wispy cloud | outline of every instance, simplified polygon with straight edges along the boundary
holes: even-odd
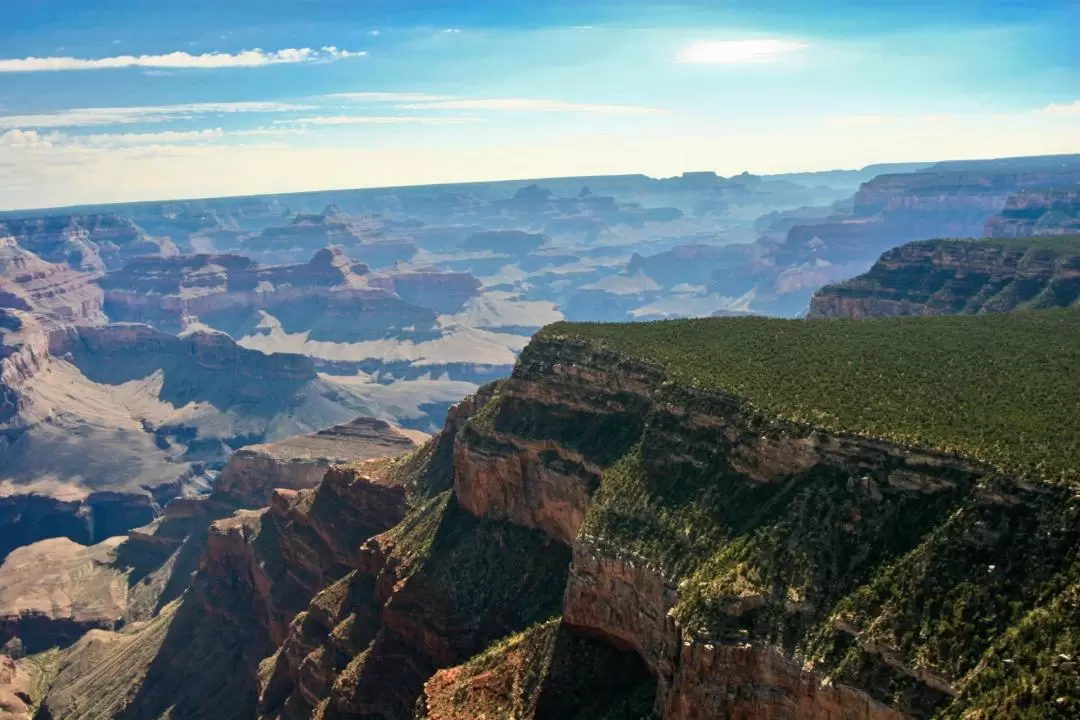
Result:
[[[325,46],[320,49],[304,48],[291,48],[268,52],[257,48],[236,53],[213,52],[196,55],[186,52],[175,52],[158,55],[126,55],[92,59],[69,57],[29,57],[18,59],[0,59],[0,73],[14,73],[60,71],[78,71],[131,68],[174,69],[198,69],[251,68],[282,64],[306,63],[364,57],[368,52],[343,50],[333,46]]]
[[[297,128],[261,127],[249,129],[228,131],[221,128],[213,128],[185,131],[169,131],[138,133],[104,133],[73,135],[55,131],[45,133],[34,130],[15,129],[0,133],[0,147],[17,148],[52,147],[61,148],[106,149],[151,146],[187,145],[199,143],[211,143],[227,138],[269,137],[290,135],[304,132]]]
[[[301,118],[290,121],[276,121],[281,124],[287,123],[301,125],[341,126],[346,125],[378,125],[411,124],[444,125],[477,122],[478,118],[464,117],[433,117],[411,116],[360,116],[338,115],[336,116],[320,116]]]
[[[1042,108],[1040,112],[1050,115],[1080,115],[1080,100],[1064,104],[1052,103]]]
[[[676,56],[676,62],[691,64],[738,64],[773,60],[806,49],[809,45],[799,41],[775,39],[757,39],[752,40],[717,41],[693,43],[681,49]]]
[[[336,93],[323,96],[323,98],[375,103],[386,102],[420,102],[450,99],[446,96],[405,92],[354,92],[350,93]]]
[[[829,116],[825,120],[826,124],[838,127],[855,128],[906,125],[925,125],[949,123],[957,120],[959,116],[942,113],[934,114],[908,115],[885,115],[863,114]]]
[[[202,142],[220,139],[226,135],[225,131],[220,128],[186,131],[170,131],[147,133],[107,133],[87,135],[73,137],[57,136],[58,139],[69,139],[73,142],[99,147],[126,146]]]
[[[462,110],[534,112],[559,112],[610,115],[652,115],[666,113],[663,109],[641,106],[604,104],[574,103],[564,101],[526,98],[503,98],[499,99],[457,99],[403,104],[396,106],[401,109],[414,110]]]
[[[190,118],[202,115],[232,113],[270,113],[313,110],[315,106],[273,102],[228,102],[224,103],[198,103],[179,105],[71,109],[52,113],[0,116],[0,129],[96,126],[159,122]]]

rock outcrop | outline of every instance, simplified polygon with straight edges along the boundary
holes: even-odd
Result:
[[[328,245],[342,246],[352,256],[373,267],[386,267],[412,259],[418,249],[415,243],[403,238],[388,238],[383,236],[383,223],[373,218],[353,218],[329,207],[321,214],[297,214],[289,225],[266,227],[260,235],[243,240],[242,248],[278,262],[290,262],[301,256]]]
[[[1080,239],[1080,235],[1039,239],[935,240],[911,243],[886,252],[868,272],[850,280],[823,288],[814,295],[807,317],[811,319],[831,317],[863,318],[896,315],[933,315],[1006,311],[1071,306],[1080,299]]]
[[[438,313],[458,311],[478,291],[478,283],[470,274],[415,271],[372,273],[367,265],[351,261],[340,248],[325,248],[317,251],[307,264],[261,267],[246,257],[235,255],[200,255],[139,259],[99,280],[105,291],[105,311],[113,321],[144,322],[167,332],[179,332],[194,321],[228,332],[238,339],[255,332],[264,311],[278,319],[286,333],[306,333],[310,340],[353,342],[390,336],[407,328],[431,329]]]
[[[101,290],[94,284],[92,275],[74,270],[67,265],[46,262],[18,245],[14,238],[0,234],[0,307],[34,313],[50,321],[93,325],[104,323],[105,317],[102,310],[103,298]]]
[[[1080,234],[1080,189],[1027,191],[1010,195],[1000,213],[987,220],[983,235],[990,237],[1020,237],[1048,235]]]
[[[48,262],[68,265],[77,270],[99,272],[120,267],[130,259],[144,255],[167,256],[176,254],[176,248],[168,238],[153,238],[129,220],[111,213],[104,214],[6,218],[0,221],[0,236],[11,235],[20,246]]]
[[[0,556],[19,546],[52,537],[65,537],[87,546],[151,522],[171,498],[208,492],[213,476],[234,449],[334,426],[368,413],[367,407],[349,384],[318,375],[311,359],[300,355],[268,354],[242,348],[224,334],[199,332],[182,336],[168,335],[142,325],[46,328],[25,313],[4,310],[0,332],[0,516],[7,524],[0,547]]]
[[[980,237],[986,228],[990,234],[1042,234],[1033,227],[1037,222],[1059,234],[1066,232],[1070,221],[1063,220],[1061,209],[1071,204],[1070,193],[1054,190],[1080,181],[1080,168],[1074,163],[1056,163],[1049,159],[1044,163],[1011,163],[1005,160],[998,166],[936,166],[909,173],[880,175],[862,185],[849,203],[834,206],[830,213],[802,222],[784,222],[766,228],[743,263],[715,269],[709,282],[710,291],[731,297],[753,292],[752,311],[792,316],[803,315],[812,294],[819,288],[865,272],[884,251],[904,243],[946,237]],[[795,217],[811,214],[796,210]],[[1024,219],[1034,212],[1031,224]]]
[[[267,504],[271,492],[276,489],[293,490],[311,489],[319,484],[331,466],[399,455],[415,447],[414,440],[384,421],[368,418],[358,418],[351,422],[273,443],[248,446],[239,450],[230,457],[215,486],[215,494],[235,498],[242,506],[259,507]]]
[[[67,646],[93,628],[114,629],[124,618],[127,610],[128,592],[127,578],[114,564],[117,548],[124,538],[118,537],[89,548],[65,538],[48,539],[10,552],[0,568],[0,638],[4,643],[16,636],[30,652],[40,652],[56,645]]]

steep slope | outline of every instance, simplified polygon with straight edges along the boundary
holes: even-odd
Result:
[[[35,217],[11,217],[0,220],[0,236],[12,235],[20,246],[48,262],[66,264],[75,269],[98,273],[108,269],[118,268],[131,258],[146,255],[170,256],[178,252],[172,242],[166,238],[152,238],[130,220],[112,213],[81,215],[62,215]]]
[[[908,173],[892,173],[878,176],[864,183],[848,203],[838,204],[829,215],[792,224],[778,240],[778,232],[766,230],[741,264],[715,269],[709,284],[710,291],[725,296],[741,296],[752,291],[751,310],[790,316],[802,315],[813,292],[822,287],[867,271],[882,253],[903,243],[946,237],[977,237],[999,224],[995,217],[1026,216],[1026,206],[1069,204],[1056,189],[1075,185],[1080,178],[1080,166],[1073,157],[1002,160],[996,163],[945,164]],[[1042,222],[1046,227],[1062,226],[1058,213],[1052,213]],[[1043,234],[1034,231],[1001,231],[1005,234]]]
[[[5,310],[0,380],[0,515],[8,525],[0,543],[0,554],[43,538],[63,536],[88,545],[150,522],[169,498],[206,491],[212,470],[220,467],[234,448],[329,427],[367,413],[367,406],[354,385],[318,375],[310,359],[297,355],[267,354],[241,348],[223,333],[193,333],[179,338],[139,325],[45,329],[25,314]]]
[[[274,443],[248,446],[232,454],[215,487],[215,495],[233,498],[240,506],[261,507],[268,502],[270,492],[275,489],[298,490],[317,486],[331,466],[399,455],[413,449],[416,438],[426,438],[423,433],[404,433],[382,420],[363,417],[348,423],[321,430],[315,433],[293,437]]]
[[[100,324],[106,321],[102,311],[103,297],[101,290],[93,284],[91,275],[74,270],[65,265],[46,262],[18,245],[12,236],[4,236],[0,230],[0,307],[37,313],[51,321],[85,324]]]
[[[983,234],[989,237],[1017,237],[1072,234],[1080,232],[1080,188],[1020,192],[1009,197],[1000,213],[987,220]]]
[[[489,387],[451,412],[445,430],[409,457],[330,471],[317,490],[276,493],[268,510],[242,513],[216,524],[193,588],[180,600],[164,640],[121,674],[126,690],[113,692],[119,674],[65,670],[46,703],[53,719],[96,716],[76,706],[79,697],[128,697],[126,709],[98,704],[97,717],[220,717],[396,719],[512,716],[516,718],[735,718],[1074,717],[1080,710],[1079,636],[1074,626],[1080,510],[1076,408],[1080,309],[1041,312],[820,323],[723,318],[633,325],[553,325],[531,341],[510,380]],[[98,666],[119,668],[119,655],[109,655]]]
[[[275,488],[300,490],[316,488],[332,464],[400,455],[415,447],[415,440],[385,422],[369,418],[359,418],[349,423],[280,442],[245,448],[231,456],[210,497],[174,499],[151,524],[86,548],[64,537],[44,540],[14,550],[0,568],[0,644],[16,637],[22,646],[33,653],[58,645],[65,648],[91,628],[111,629],[148,619],[185,590],[208,541],[207,526],[241,509],[265,506]]]
[[[1061,237],[969,240],[938,240],[910,243],[886,252],[868,272],[853,279],[823,288],[812,297],[808,318],[841,317],[860,318],[893,315],[936,315],[962,313],[1001,312],[1021,309],[1066,307],[1080,300],[1080,235],[1066,235]]]

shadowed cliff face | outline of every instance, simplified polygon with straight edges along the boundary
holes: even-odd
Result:
[[[886,252],[867,273],[839,284],[828,286],[817,292],[811,302],[808,318],[839,317],[861,318],[897,315],[934,315],[1007,311],[1071,306],[1080,299],[1080,235],[1046,239],[985,241],[939,240],[911,243]]]
[[[1080,232],[1080,189],[1059,189],[1039,191],[1032,190],[1011,195],[1000,213],[987,221],[983,235],[990,237],[1019,237],[1074,234]]]

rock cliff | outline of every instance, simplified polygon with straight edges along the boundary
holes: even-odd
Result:
[[[402,454],[415,446],[414,440],[383,421],[370,418],[359,418],[351,422],[275,443],[248,446],[239,450],[231,456],[215,487],[215,494],[235,498],[242,506],[261,507],[268,502],[270,493],[276,489],[297,490],[314,488],[320,483],[331,466]]]
[[[167,332],[179,332],[195,321],[228,332],[238,339],[255,332],[264,311],[278,319],[286,333],[306,333],[309,340],[353,342],[390,336],[407,328],[431,329],[438,313],[458,311],[478,291],[478,283],[470,274],[415,271],[371,272],[367,265],[351,261],[340,248],[325,248],[316,252],[308,264],[261,267],[246,257],[235,255],[200,255],[138,259],[101,279],[106,312],[113,321],[144,322]]]
[[[0,235],[0,307],[36,313],[49,321],[85,324],[100,324],[106,320],[102,310],[103,298],[101,290],[92,281],[92,276],[72,269],[66,265],[47,262],[19,246],[13,237]]]
[[[176,248],[168,238],[153,238],[129,220],[111,213],[101,214],[6,218],[0,222],[0,236],[11,235],[20,246],[48,262],[66,264],[77,270],[97,272],[120,267],[129,259],[145,255],[167,256],[176,254]]]
[[[452,410],[444,431],[408,457],[331,470],[316,490],[278,491],[265,511],[246,511],[214,525],[195,584],[181,600],[169,628],[186,646],[162,644],[149,664],[163,667],[134,679],[141,716],[193,717],[224,697],[220,717],[307,718],[665,718],[828,718],[1017,717],[1033,708],[1046,717],[1068,717],[1078,709],[1080,635],[1065,629],[1075,615],[1079,499],[1071,483],[1052,483],[931,445],[918,446],[788,420],[726,387],[663,364],[679,324],[645,325],[638,330],[559,324],[541,333],[523,353],[513,375]],[[1025,342],[1056,368],[1073,343],[1075,311],[1054,311],[1030,327]],[[717,319],[693,323],[696,352],[710,353],[703,335],[758,328],[787,334],[771,322]],[[1031,404],[1037,380],[1020,375],[1001,391],[1019,412],[1057,416],[1057,405]],[[70,704],[77,676],[63,673],[47,704],[55,717],[82,717]],[[813,323],[797,330],[829,344],[875,325]],[[1028,317],[957,318],[960,328],[999,335]],[[724,361],[771,368],[768,342],[726,355]],[[919,353],[946,351],[954,340],[941,331],[920,336]],[[194,687],[229,658],[234,671],[198,698]],[[904,389],[907,395],[939,391],[940,372]],[[955,406],[956,427],[966,427],[978,407]],[[214,642],[198,669],[191,666],[190,646],[203,647]],[[793,371],[808,383],[823,382],[810,363]]]
[[[1012,310],[1070,306],[1080,300],[1080,236],[1063,236],[1044,239],[935,240],[910,243],[886,252],[866,274],[820,289],[812,299],[807,318],[845,317],[859,318],[895,315],[933,315],[1008,311]]]
[[[214,475],[234,449],[330,427],[369,412],[350,385],[318,375],[310,358],[298,355],[266,354],[240,347],[223,333],[168,335],[142,325],[47,328],[19,311],[3,311],[0,337],[0,517],[8,524],[0,545],[0,557],[16,547],[51,537],[66,537],[87,546],[150,522],[172,497],[205,493]]]
[[[1019,237],[1039,235],[1055,235],[1074,234],[1080,232],[1080,189],[1027,191],[1010,195],[1000,213],[989,219],[986,223],[984,234],[989,237]]]
[[[978,237],[984,234],[999,235],[1067,234],[1075,208],[1075,192],[1056,190],[1080,181],[1080,169],[1073,163],[1055,163],[1049,159],[1043,163],[994,166],[951,167],[947,165],[922,169],[915,172],[880,175],[862,184],[849,203],[835,205],[828,214],[795,211],[796,220],[763,228],[762,237],[746,253],[746,261],[714,269],[708,288],[713,292],[732,297],[753,291],[750,307],[756,311],[789,316],[802,315],[814,290],[866,271],[884,251],[904,243],[946,237]]]

